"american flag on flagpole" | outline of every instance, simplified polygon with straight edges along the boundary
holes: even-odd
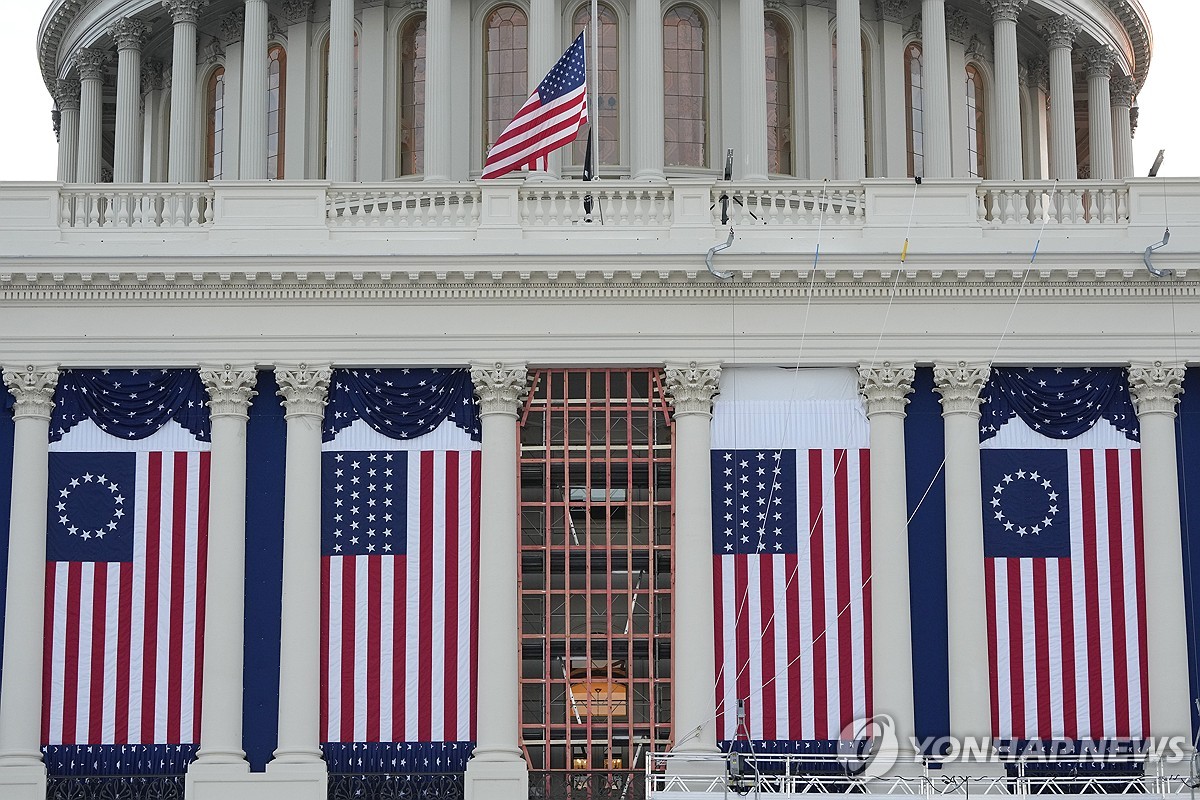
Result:
[[[481,178],[496,178],[523,167],[534,168],[544,164],[549,153],[574,141],[579,130],[588,120],[584,34],[580,33],[518,111],[511,123],[505,128],[489,151]]]
[[[202,650],[209,505],[209,451],[171,452],[152,450],[136,452],[51,452],[49,464],[50,479],[45,614],[47,641],[45,653],[42,736],[45,745],[192,743],[199,741]]]

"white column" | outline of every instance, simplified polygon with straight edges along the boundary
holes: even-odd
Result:
[[[173,47],[172,56],[170,130],[168,165],[168,180],[172,183],[185,183],[197,180],[199,165],[198,145],[200,132],[197,117],[196,66],[197,21],[200,8],[207,4],[207,0],[162,0],[173,20]]]
[[[388,76],[386,59],[389,37],[389,29],[387,23],[388,9],[383,0],[364,0],[361,4],[361,32],[359,40],[359,71],[358,150],[357,177],[359,181],[381,181],[385,179],[385,131],[395,126],[385,122],[385,112],[388,107],[385,96],[389,86],[395,87],[396,81]]]
[[[767,121],[764,0],[740,0],[741,103],[741,135],[739,160],[740,169],[735,178],[748,181],[763,181],[767,179]]]
[[[285,474],[282,614],[281,626],[278,745],[268,771],[307,775],[314,779],[312,788],[319,798],[327,771],[320,749],[319,711],[320,705],[320,630],[312,621],[320,618],[321,524],[321,462],[322,426],[332,368],[327,365],[312,367],[302,364],[295,366],[276,366],[275,374],[284,402],[287,431]]]
[[[1088,48],[1084,54],[1087,68],[1091,178],[1095,180],[1110,180],[1114,178],[1114,159],[1110,83],[1112,69],[1116,61],[1116,54],[1109,46]]]
[[[1114,149],[1114,178],[1119,179],[1126,179],[1134,176],[1133,136],[1130,116],[1136,85],[1132,78],[1121,75],[1112,79],[1110,89],[1111,120]]]
[[[995,73],[993,87],[995,98],[994,113],[988,122],[994,121],[988,134],[992,138],[993,168],[990,178],[1007,181],[1023,179],[1020,101],[1018,69],[1017,20],[1028,0],[987,0],[993,15],[994,64]]]
[[[77,180],[81,183],[99,183],[101,179],[102,160],[102,114],[103,84],[109,55],[103,51],[95,49],[84,49],[79,51],[76,59],[81,81],[81,101],[77,166]]]
[[[452,24],[450,3],[435,3],[426,5],[426,67],[425,122],[427,134],[424,138],[424,180],[429,181],[448,181],[451,175],[452,142],[448,136],[428,135],[431,131],[450,131],[452,110],[451,95],[453,61],[452,56]]]
[[[1140,431],[1145,567],[1146,614],[1150,622],[1147,634],[1151,730],[1147,733],[1157,738],[1180,736],[1189,743],[1194,739],[1191,724],[1192,697],[1189,682],[1188,636],[1185,601],[1176,444],[1176,409],[1185,371],[1184,364],[1157,362],[1130,365],[1129,372],[1130,392],[1136,407]]]
[[[1043,23],[1040,29],[1049,47],[1050,93],[1051,110],[1050,127],[1050,151],[1051,179],[1074,180],[1078,179],[1072,62],[1071,52],[1074,40],[1083,27],[1073,18],[1063,15]]]
[[[308,84],[312,24],[313,0],[285,0],[280,11],[287,23],[288,48],[287,55],[285,125],[286,139],[284,171],[285,177],[290,180],[301,180],[310,176],[307,156],[308,150]]]
[[[327,97],[326,162],[326,178],[334,183],[355,181],[354,157],[354,0],[330,0],[330,30]]]
[[[557,44],[558,40],[556,35],[558,19],[554,0],[529,0],[527,62],[528,91],[532,92],[546,75],[557,60],[562,51]],[[536,180],[555,177],[561,173],[561,150],[548,155],[548,165],[546,170],[531,170],[530,177]]]
[[[242,749],[242,717],[246,479],[246,429],[250,402],[255,394],[256,372],[252,365],[204,367],[199,371],[210,398],[211,438],[210,520],[203,663],[201,738],[197,759],[189,769],[189,777],[246,773],[250,769]]]
[[[631,129],[632,134],[631,151],[633,176],[635,180],[650,180],[659,181],[664,179],[664,131],[663,36],[662,5],[660,0],[634,0],[632,28],[633,45],[633,87]]]
[[[871,572],[872,637],[873,663],[887,666],[873,671],[873,700],[875,711],[892,717],[899,749],[897,763],[914,764],[910,745],[915,732],[911,635],[907,497],[904,429],[905,409],[915,376],[915,365],[883,363],[879,365],[859,365],[860,389],[870,427],[870,506],[872,563],[887,566]]]
[[[808,155],[808,179],[817,180],[835,177],[833,145],[833,99],[829,70],[832,63],[832,49],[829,33],[829,11],[825,7],[810,3],[803,7],[805,44],[804,49],[806,63],[805,76],[807,83],[807,118],[798,123],[807,127]]]
[[[0,796],[17,800],[40,800],[46,796],[46,773],[40,753],[41,735],[43,641],[48,485],[48,435],[55,387],[59,376],[57,368],[27,366],[24,370],[4,369],[4,383],[15,398],[13,455],[2,682],[0,686]]]
[[[904,39],[904,25],[909,15],[907,0],[881,0],[879,5],[881,54],[882,63],[889,66],[880,71],[882,82],[881,88],[884,124],[878,127],[884,138],[884,162],[882,171],[877,169],[877,173],[890,178],[904,178],[908,176],[907,157],[907,125],[905,100]]]
[[[57,180],[64,183],[75,183],[78,152],[81,88],[79,80],[61,79],[56,84],[55,100],[60,113],[60,127],[57,169]]]
[[[117,84],[117,101],[113,169],[114,183],[131,183],[141,181],[141,128],[139,116],[141,77],[141,48],[149,27],[144,22],[131,18],[125,18],[113,24],[108,30],[118,49]]]
[[[156,58],[142,61],[141,79],[142,109],[142,151],[140,155],[142,162],[141,171],[142,181],[150,183],[163,183],[166,179],[167,130],[160,122],[160,115],[166,87],[166,76],[164,63]]]
[[[263,180],[267,178],[267,92],[268,8],[266,0],[244,0],[244,32],[242,40],[242,61],[239,178],[245,180]]]
[[[697,754],[716,753],[715,697],[716,673],[715,663],[711,491],[711,439],[712,401],[718,392],[721,369],[717,363],[667,363],[664,383],[673,403],[675,424],[674,441],[676,472],[675,596],[683,600],[673,605],[675,632],[674,647],[673,722],[675,729],[675,752]]]
[[[472,364],[471,373],[480,406],[482,433],[480,505],[484,512],[480,527],[480,563],[488,566],[480,571],[479,596],[487,599],[479,607],[477,744],[466,770],[465,800],[528,800],[528,769],[519,745],[519,609],[516,582],[518,571],[518,514],[517,505],[518,413],[528,389],[527,369],[523,364]]]
[[[961,362],[934,365],[935,389],[941,394],[945,437],[945,475],[949,669],[950,735],[988,737],[992,733],[989,695],[986,688],[989,672],[987,639],[979,435],[979,395],[990,374],[988,364]]]
[[[960,9],[949,7],[946,11],[947,43],[947,61],[948,77],[947,92],[950,114],[951,177],[968,178],[970,165],[967,120],[967,97],[966,80],[967,46],[969,39],[969,17]]]
[[[948,178],[952,175],[951,162],[948,58],[945,11],[945,0],[922,0],[922,60],[924,83],[924,178]]]
[[[841,180],[858,180],[865,177],[865,112],[863,94],[863,66],[861,46],[861,17],[860,0],[837,0],[836,12],[838,46],[836,51],[838,88],[837,95],[837,177]]]
[[[1033,180],[1046,180],[1052,173],[1050,164],[1049,127],[1049,83],[1048,60],[1041,57],[1035,57],[1026,62],[1026,71],[1028,79],[1029,105],[1029,117],[1028,124],[1031,145],[1028,149],[1025,162],[1025,178]]]

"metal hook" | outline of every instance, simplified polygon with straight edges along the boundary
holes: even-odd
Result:
[[[1145,266],[1153,276],[1158,277],[1174,276],[1174,269],[1160,269],[1153,266],[1151,258],[1153,252],[1164,247],[1169,243],[1170,235],[1170,229],[1166,228],[1161,242],[1149,246],[1145,249],[1143,259]]]
[[[735,236],[733,228],[731,226],[727,240],[723,243],[718,243],[709,249],[705,258],[705,263],[708,271],[716,277],[726,281],[734,275],[732,271],[726,272],[722,272],[715,269],[713,265],[713,259],[716,253],[728,249],[732,246]]]

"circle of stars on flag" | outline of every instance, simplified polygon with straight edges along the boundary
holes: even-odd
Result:
[[[105,475],[94,475],[90,473],[85,473],[71,479],[65,487],[60,490],[54,509],[59,514],[57,522],[66,528],[68,534],[86,540],[96,539],[103,540],[105,536],[117,530],[121,519],[125,516],[124,499],[116,482],[108,479]],[[96,503],[95,496],[111,498],[112,510],[108,522],[94,528],[85,528],[74,523],[70,513],[70,506],[75,502]],[[80,500],[80,495],[86,495],[88,500]],[[74,493],[76,501],[68,502]]]
[[[1014,532],[1020,536],[1037,535],[1053,526],[1054,518],[1059,512],[1057,502],[1059,495],[1053,488],[1051,481],[1036,471],[1018,470],[1014,473],[1006,474],[994,488],[990,504],[995,520],[1002,524],[1006,532]],[[1006,489],[1013,488],[1014,484],[1021,481],[1029,481],[1035,488],[1039,487],[1046,495],[1045,510],[1041,520],[1037,520],[1032,524],[1021,524],[1005,515],[1002,496]]]

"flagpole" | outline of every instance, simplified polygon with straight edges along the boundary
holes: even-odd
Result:
[[[594,156],[596,160],[593,166],[593,179],[600,177],[601,169],[601,155],[599,136],[599,124],[600,106],[598,101],[599,85],[598,34],[599,23],[598,14],[598,0],[591,0],[591,48],[590,57],[592,68],[592,88],[590,101],[589,117],[591,129],[590,133],[594,138]]]

